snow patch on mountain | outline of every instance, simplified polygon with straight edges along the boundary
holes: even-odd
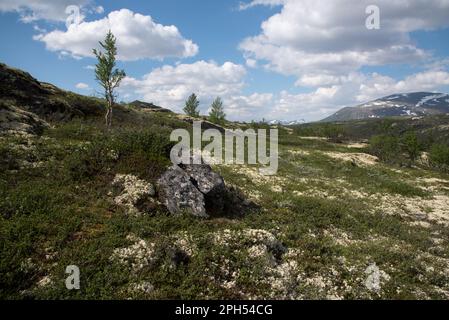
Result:
[[[436,100],[448,96],[447,94],[436,94],[434,95],[430,95],[422,98],[416,105],[416,107],[418,107],[422,106],[427,103],[431,103],[432,100]],[[446,101],[447,103],[447,100]]]

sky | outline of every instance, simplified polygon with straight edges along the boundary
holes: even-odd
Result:
[[[95,82],[93,49],[110,29],[116,37],[118,50],[118,67],[124,69],[127,75],[119,89],[119,101],[142,100],[181,112],[186,98],[193,92],[199,96],[201,113],[206,114],[213,99],[218,96],[222,97],[227,117],[231,120],[246,121],[257,120],[319,120],[346,106],[353,106],[391,94],[418,91],[449,92],[449,0],[248,0],[131,0],[126,1],[76,0],[0,0],[0,62],[28,71],[39,80],[52,83],[64,89],[87,95],[101,96],[101,87]]]

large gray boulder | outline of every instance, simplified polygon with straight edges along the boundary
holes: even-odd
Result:
[[[172,166],[162,175],[158,181],[159,197],[162,202],[172,214],[179,214],[185,211],[189,211],[194,215],[200,217],[204,217],[233,214],[234,215],[240,214],[247,209],[256,205],[244,199],[244,197],[233,188],[227,188],[222,177],[218,173],[214,172],[208,164],[188,165]]]
[[[204,194],[198,190],[193,183],[189,175],[184,170],[177,166],[172,166],[162,175],[158,181],[159,191],[159,195],[161,200],[172,214],[178,214],[185,210],[191,211],[193,215],[201,217],[209,217],[206,212]]]

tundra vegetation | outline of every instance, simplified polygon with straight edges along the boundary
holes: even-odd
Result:
[[[73,120],[45,129],[42,135],[16,135],[1,137],[0,203],[1,219],[0,294],[1,298],[71,298],[78,299],[118,298],[188,298],[387,299],[447,299],[449,292],[449,228],[449,176],[432,163],[443,164],[447,159],[447,146],[437,145],[430,150],[430,161],[418,160],[406,166],[390,160],[394,155],[392,145],[400,142],[377,137],[366,142],[343,140],[340,144],[321,136],[299,134],[303,128],[280,127],[280,159],[278,175],[270,177],[261,175],[255,166],[214,166],[228,184],[235,186],[260,207],[244,216],[226,216],[201,219],[188,214],[172,215],[158,201],[144,210],[126,196],[138,194],[142,184],[153,184],[170,164],[169,154],[172,144],[168,139],[172,129],[191,126],[175,114],[146,112],[129,107],[134,116],[106,133],[98,129],[97,120]],[[66,265],[78,265],[81,272],[81,289],[70,291],[64,287]],[[366,269],[374,264],[382,271],[378,290],[366,286]],[[259,127],[257,123],[244,124],[232,123],[237,128]],[[145,214],[129,214],[129,204]]]
[[[115,107],[116,124],[108,132],[101,129],[105,100],[80,96],[34,80],[26,73],[0,65],[0,72],[14,78],[13,82],[0,82],[1,105],[0,114],[0,298],[17,299],[175,299],[237,299],[241,298],[310,299],[449,299],[449,229],[448,118],[443,116],[414,119],[378,119],[328,124],[317,123],[289,127],[279,126],[279,169],[275,176],[262,176],[257,165],[214,165],[213,169],[222,176],[229,189],[236,190],[258,206],[244,214],[235,214],[230,206],[225,214],[199,218],[186,211],[172,215],[156,195],[160,192],[157,182],[171,164],[169,156],[173,143],[169,141],[170,133],[179,128],[192,129],[191,118],[154,108],[140,107],[140,102]],[[80,268],[80,290],[66,290],[66,268],[71,264]],[[240,123],[227,121],[226,126],[233,129],[270,128],[267,123]],[[33,109],[19,110],[19,106],[32,106],[37,101]],[[14,83],[15,91],[7,86]]]

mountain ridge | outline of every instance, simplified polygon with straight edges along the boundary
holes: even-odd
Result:
[[[352,107],[346,107],[341,109],[332,115],[321,120],[323,122],[347,121],[354,120],[360,120],[372,118],[380,118],[400,116],[407,116],[418,117],[430,115],[445,114],[449,114],[449,94],[436,92],[412,92],[406,93],[393,94]]]

